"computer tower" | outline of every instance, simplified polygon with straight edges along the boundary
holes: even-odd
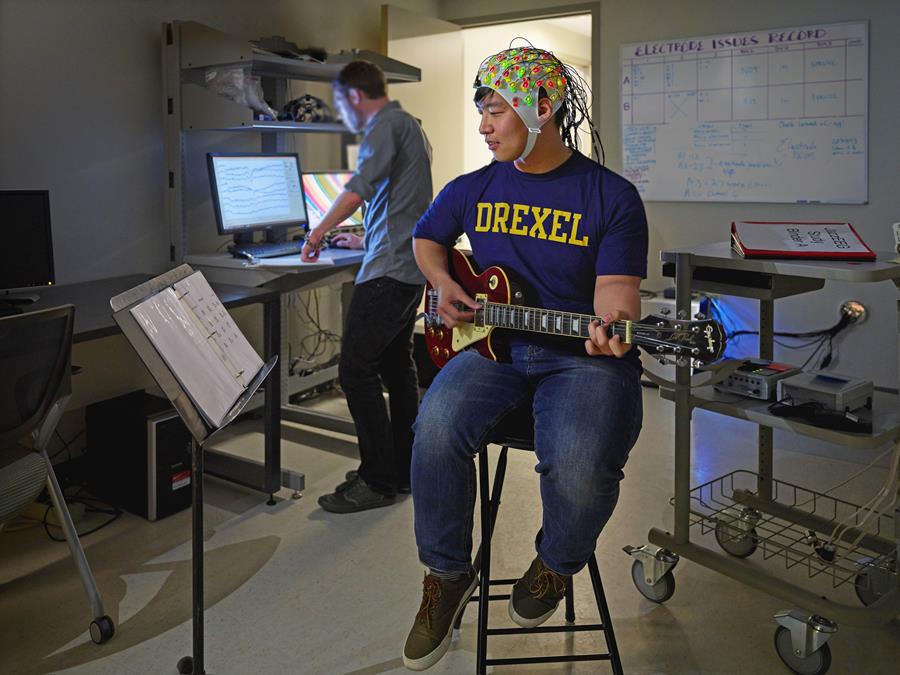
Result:
[[[89,465],[89,487],[94,496],[152,521],[168,516],[191,505],[191,437],[183,422],[167,400],[142,392],[136,392],[87,406],[86,412],[86,442]]]

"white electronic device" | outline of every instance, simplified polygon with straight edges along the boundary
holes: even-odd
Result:
[[[871,408],[874,390],[873,381],[820,371],[807,371],[778,381],[777,385],[778,401],[789,399],[794,406],[809,402],[816,402],[831,410],[850,411],[863,407]]]

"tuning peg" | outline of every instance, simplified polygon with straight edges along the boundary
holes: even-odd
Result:
[[[701,312],[699,312],[694,315],[695,320],[704,320],[707,318],[705,314]]]
[[[689,365],[691,360],[687,358],[682,356],[683,357],[677,357],[675,360],[675,365],[678,367],[682,367],[688,365]]]

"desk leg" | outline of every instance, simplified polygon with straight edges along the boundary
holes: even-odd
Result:
[[[265,386],[264,425],[265,451],[264,489],[269,494],[268,506],[275,505],[274,495],[281,487],[281,468],[280,455],[281,433],[281,375],[284,365],[280,363],[272,371],[267,379]],[[265,359],[267,360],[279,352],[281,341],[281,305],[280,294],[264,304],[264,329]],[[284,359],[286,355],[280,354],[278,359]]]

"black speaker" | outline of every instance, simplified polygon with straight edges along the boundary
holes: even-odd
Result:
[[[89,465],[88,484],[94,496],[152,521],[171,515],[191,505],[191,436],[178,415],[167,400],[142,392],[136,392],[87,406],[86,412],[86,442]]]

